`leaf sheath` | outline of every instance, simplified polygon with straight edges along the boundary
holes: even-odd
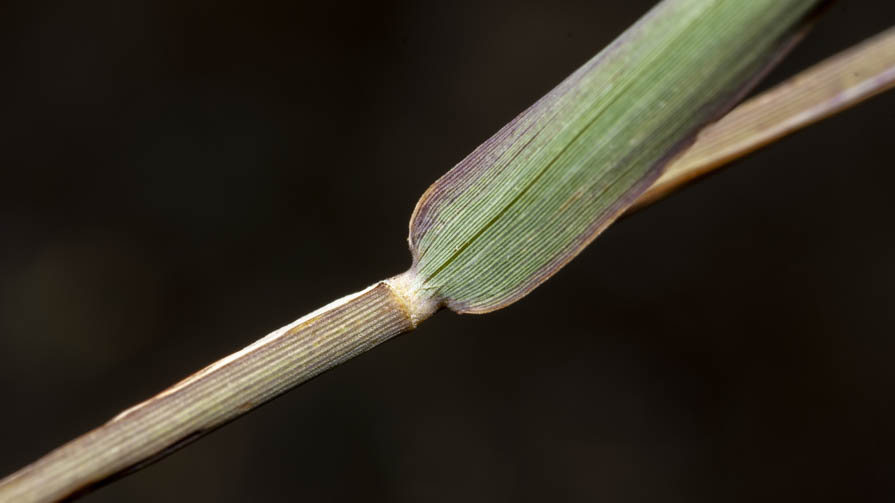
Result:
[[[481,313],[501,308],[521,298],[573,258],[647,189],[672,157],[689,144],[698,130],[730,107],[791,41],[817,1],[811,0],[664,0],[618,39],[483,144],[440,179],[422,196],[411,219],[410,240],[419,291],[462,313]]]

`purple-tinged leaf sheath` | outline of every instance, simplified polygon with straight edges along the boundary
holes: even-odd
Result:
[[[696,131],[728,109],[790,43],[818,0],[666,0],[658,5],[608,47],[494,135],[430,187],[418,203],[411,220],[409,240],[414,261],[411,271],[420,295],[440,301],[457,312],[480,313],[501,308],[521,298],[567,263],[623,212],[652,184],[668,161],[692,141]]]

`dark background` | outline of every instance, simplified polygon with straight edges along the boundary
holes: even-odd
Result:
[[[406,225],[416,200],[429,183],[634,22],[653,1],[357,2],[334,3],[86,0],[75,2],[6,1],[0,21],[2,115],[0,147],[0,474],[7,474],[197,369],[335,298],[407,268]],[[330,372],[150,468],[90,495],[86,501],[590,501],[884,501],[895,497],[895,336],[895,248],[892,153],[895,93],[890,93],[781,142],[617,225],[549,282],[516,305],[484,317],[441,313],[422,327]],[[770,84],[895,23],[893,1],[839,1],[789,59],[768,78]]]

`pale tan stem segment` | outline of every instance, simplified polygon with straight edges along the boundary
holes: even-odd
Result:
[[[705,128],[698,136],[694,144],[666,168],[662,176],[638,200],[629,211],[633,211],[652,203],[683,185],[780,138],[866,100],[895,86],[895,29],[890,29],[801,73],[778,86],[740,105],[717,122]]]
[[[146,401],[120,414],[107,423],[57,449],[0,482],[0,501],[21,503],[55,501],[83,493],[105,483],[139,469],[316,375],[416,326],[417,322],[434,311],[434,306],[423,306],[423,311],[407,304],[407,292],[394,288],[392,284],[404,284],[400,276],[337,301],[274,332],[242,350],[215,363]]]

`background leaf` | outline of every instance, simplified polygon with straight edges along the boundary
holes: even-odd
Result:
[[[636,201],[635,208],[649,204],[690,181],[789,134],[857,104],[895,86],[895,27],[890,29],[823,61],[791,78],[785,82],[739,105],[724,117],[700,132],[694,145],[667,166],[661,177]]]

